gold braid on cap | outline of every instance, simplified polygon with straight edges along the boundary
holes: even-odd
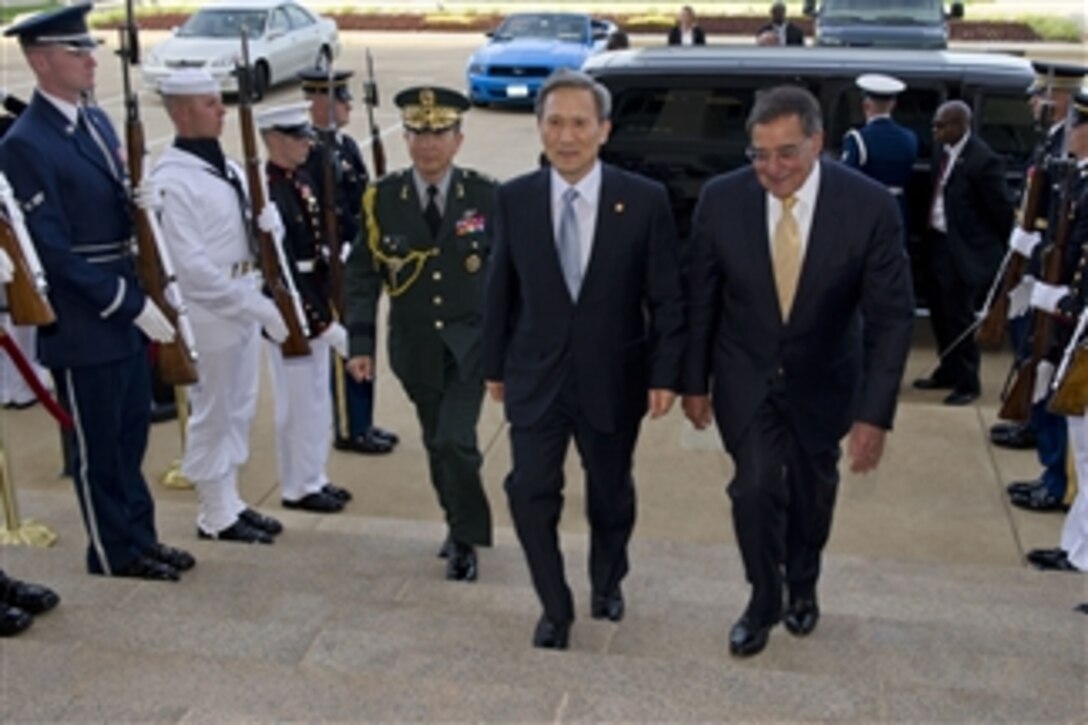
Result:
[[[460,119],[460,111],[452,106],[437,105],[434,90],[427,88],[419,90],[419,104],[404,105],[402,110],[404,122],[410,129],[428,130],[441,130],[453,125]]]
[[[381,233],[375,210],[377,191],[377,184],[371,184],[364,193],[363,204],[368,234],[368,246],[371,252],[375,271],[380,271],[380,267],[385,267],[388,273],[384,282],[387,292],[391,298],[400,296],[416,282],[422,273],[427,258],[438,255],[439,249],[435,247],[424,250],[412,250],[402,257],[389,256],[382,252],[380,242]],[[397,276],[401,269],[408,265],[415,265],[408,279],[398,283]]]

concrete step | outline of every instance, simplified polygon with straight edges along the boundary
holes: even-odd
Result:
[[[569,653],[538,652],[530,647],[531,631],[539,612],[513,532],[500,528],[495,548],[481,552],[482,579],[473,585],[446,582],[435,552],[444,532],[439,523],[348,515],[321,517],[284,511],[287,530],[274,547],[195,541],[192,504],[161,503],[157,517],[164,540],[192,549],[200,564],[178,584],[103,579],[82,573],[83,536],[68,490],[28,492],[32,509],[46,512],[63,539],[56,549],[3,549],[3,566],[15,575],[47,582],[61,592],[64,602],[21,637],[3,642],[3,720],[137,720],[202,721],[287,719],[518,720],[912,719],[1079,720],[1086,708],[1085,618],[1070,609],[1088,596],[1081,576],[1037,573],[1022,567],[928,565],[844,555],[829,555],[821,585],[821,627],[806,640],[776,629],[766,652],[750,661],[734,661],[726,651],[727,631],[748,595],[733,545],[635,539],[632,546],[632,572],[625,585],[629,614],[621,624],[589,619],[585,535],[565,534],[564,549],[578,612]]]

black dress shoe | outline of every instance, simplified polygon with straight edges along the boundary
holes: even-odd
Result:
[[[0,604],[0,637],[9,637],[14,636],[29,628],[33,622],[33,618],[31,614],[21,608],[4,604]]]
[[[555,622],[542,615],[535,628],[533,638],[533,646],[539,648],[564,650],[568,648],[571,622]]]
[[[1015,507],[1037,512],[1063,512],[1068,511],[1069,507],[1065,505],[1061,497],[1055,496],[1042,486],[1038,486],[1027,494],[1010,494],[1010,501]]]
[[[621,589],[617,586],[615,590],[609,595],[603,595],[593,594],[591,600],[591,616],[595,619],[607,619],[614,622],[618,622],[623,619],[625,612],[625,603]]]
[[[1061,549],[1038,549],[1027,552],[1026,558],[1036,569],[1048,571],[1054,571],[1075,572],[1079,571],[1068,559],[1067,552]]]
[[[272,517],[264,515],[251,508],[245,508],[239,515],[239,519],[254,528],[261,530],[274,537],[282,533],[283,527],[280,521]]]
[[[953,388],[953,384],[935,377],[916,378],[911,385],[916,389],[923,390],[932,390],[949,389]]]
[[[150,423],[158,423],[176,419],[178,415],[176,403],[156,403],[152,405],[150,413]]]
[[[451,541],[446,569],[446,576],[447,580],[471,582],[477,580],[478,570],[477,554],[473,546],[455,541]]]
[[[321,492],[340,501],[345,504],[353,500],[353,494],[346,489],[327,482],[323,487]]]
[[[1076,611],[1084,614],[1088,614],[1088,603],[1082,603],[1074,607],[1074,611]]]
[[[815,600],[806,598],[791,602],[784,616],[784,625],[791,634],[798,636],[808,636],[816,627],[821,613]]]
[[[159,542],[153,545],[145,552],[146,556],[154,560],[165,564],[181,572],[190,570],[195,566],[196,562],[195,558],[188,552]]]
[[[284,508],[302,510],[317,513],[337,513],[342,511],[344,507],[344,503],[338,499],[327,494],[323,491],[311,493],[296,501],[290,501],[286,499],[280,500]]]
[[[21,581],[8,576],[0,569],[0,602],[22,610],[31,615],[38,615],[53,609],[60,601],[59,596],[52,590],[44,586]]]
[[[1021,450],[1034,448],[1037,444],[1037,438],[1033,429],[1028,426],[1016,423],[1018,424],[998,424],[990,429],[990,439],[993,444],[1001,447]]]
[[[967,391],[960,391],[954,390],[943,399],[943,405],[958,406],[968,405],[979,397],[979,392]]]
[[[4,404],[3,407],[10,410],[24,410],[32,407],[38,403],[37,399],[31,399],[23,402],[11,401]]]
[[[452,544],[452,540],[447,536],[437,553],[437,558],[444,559],[448,558],[451,550]]]
[[[1041,480],[1037,479],[1035,480],[1014,482],[1009,484],[1006,489],[1009,495],[1029,495],[1032,490],[1043,485]]]
[[[732,655],[740,657],[747,657],[757,654],[763,650],[768,642],[771,626],[757,627],[753,626],[748,616],[744,614],[734,625],[730,631],[729,638],[729,647]]]
[[[395,444],[386,439],[374,435],[369,432],[360,436],[352,438],[337,438],[334,442],[334,447],[338,450],[363,454],[378,455],[390,453],[393,449]]]
[[[180,574],[176,568],[147,556],[140,556],[135,559],[125,566],[114,571],[113,575],[118,577],[135,578],[162,581],[180,581]]]
[[[256,543],[263,544],[273,544],[274,540],[271,534],[247,523],[240,518],[230,526],[218,532],[207,532],[198,527],[197,531],[199,539],[208,539],[252,544]]]
[[[371,436],[384,440],[394,447],[399,443],[399,437],[396,433],[373,425],[369,432]]]

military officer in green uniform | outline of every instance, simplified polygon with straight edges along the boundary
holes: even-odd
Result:
[[[462,143],[461,116],[469,107],[469,100],[456,91],[435,87],[416,87],[399,92],[394,101],[402,112],[406,143],[413,166],[390,174],[369,185],[363,200],[363,243],[356,245],[346,265],[345,280],[350,348],[349,373],[358,380],[373,379],[377,305],[383,286],[389,296],[389,363],[416,408],[429,461],[431,478],[450,531],[439,555],[447,558],[446,575],[450,580],[475,581],[477,574],[476,546],[490,546],[492,535],[490,508],[482,486],[476,430],[484,392],[481,365],[482,290],[487,265],[496,181],[477,172],[452,165]]]

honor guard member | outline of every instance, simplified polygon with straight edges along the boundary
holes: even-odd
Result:
[[[1045,157],[1059,157],[1064,140],[1065,119],[1068,112],[1070,96],[1081,86],[1086,70],[1078,67],[1037,61],[1032,63],[1035,77],[1027,89],[1028,99],[1036,125],[1044,135],[1040,143],[1041,158],[1039,152],[1027,174],[1046,173]],[[991,441],[998,446],[1017,449],[1034,448],[1038,442],[1038,435],[1031,423],[1003,422],[993,425],[990,431]],[[1013,345],[1018,354],[1026,354],[1027,346],[1026,342],[1030,329],[1031,315],[1009,320],[1009,329]],[[1034,227],[1045,232],[1048,225],[1047,212],[1051,195],[1050,184],[1044,184]],[[1030,491],[1039,481],[1013,483],[1009,490]],[[1034,247],[1024,243],[1011,245],[1023,256],[1031,257]],[[1046,128],[1040,127],[1044,120],[1048,123]],[[1041,241],[1041,235],[1033,238]]]
[[[1054,285],[1038,282],[1032,286],[1030,306],[1056,316],[1056,328],[1066,333],[1059,335],[1058,345],[1069,345],[1074,326],[1088,304],[1088,93],[1082,92],[1073,98],[1068,132],[1068,149],[1077,159],[1077,175],[1074,192],[1075,205],[1071,212],[1072,216],[1067,248],[1074,250],[1077,258],[1072,276],[1066,284]],[[1088,488],[1083,483],[1088,480],[1088,428],[1085,411],[1081,410],[1079,414],[1067,416],[1068,436],[1076,472],[1080,485],[1062,528],[1059,548],[1030,550],[1025,557],[1038,569],[1059,571],[1088,571]],[[1083,387],[1082,373],[1073,373],[1078,364],[1073,361],[1062,383],[1072,385],[1079,378]],[[1085,338],[1082,331],[1080,339],[1078,352],[1083,352]]]
[[[341,242],[341,257],[346,260],[352,246],[359,241],[362,199],[369,177],[362,154],[355,140],[342,130],[350,123],[353,97],[349,87],[352,71],[334,71],[331,86],[332,103],[330,105],[330,80],[328,71],[314,69],[301,72],[302,89],[310,103],[310,118],[316,129],[327,129],[331,123],[335,124],[335,147],[332,153],[334,168],[336,215]],[[338,450],[369,454],[383,454],[391,452],[399,440],[394,433],[373,425],[374,387],[372,380],[358,381],[345,373],[342,399],[338,398],[335,383],[333,405],[334,447]],[[316,185],[319,200],[324,204],[325,156],[320,133],[313,147],[304,167]]]
[[[1082,67],[1042,62],[1034,62],[1036,78],[1028,90],[1033,111],[1038,121],[1049,119],[1043,142],[1044,158],[1038,160],[1031,172],[1044,174],[1044,184],[1035,224],[1037,234],[1013,234],[1009,241],[1015,251],[1029,259],[1029,270],[1020,296],[1025,297],[1033,279],[1042,279],[1044,266],[1041,251],[1050,245],[1058,225],[1057,213],[1061,205],[1061,173],[1054,173],[1045,159],[1060,159],[1068,154],[1066,138],[1071,99],[1084,80],[1086,69]],[[1011,483],[1007,489],[1012,505],[1038,512],[1064,511],[1076,489],[1067,472],[1068,434],[1065,418],[1049,411],[1046,399],[1034,402],[1028,426],[1036,438],[1038,460],[1044,469],[1038,479]],[[1011,333],[1018,360],[1031,355],[1034,315],[1020,314],[1010,303]],[[991,439],[998,444],[1016,443],[1017,438],[1025,435],[1023,425],[1013,424],[991,429]],[[1063,263],[1063,277],[1068,277],[1076,263],[1077,253],[1067,241]],[[1045,369],[1053,373],[1052,360]]]
[[[267,174],[269,200],[278,211],[275,221],[260,220],[261,227],[281,242],[289,274],[298,293],[304,319],[299,321],[309,330],[311,355],[285,358],[278,343],[268,343],[269,363],[275,395],[277,450],[281,481],[282,503],[286,508],[322,513],[337,513],[353,497],[349,491],[331,484],[325,471],[331,447],[330,351],[346,358],[347,334],[343,326],[334,320],[331,309],[329,268],[316,192],[311,178],[303,169],[314,135],[308,116],[307,101],[267,108],[257,114],[256,120],[268,151]]]
[[[64,381],[66,403],[76,426],[75,483],[88,536],[87,567],[94,574],[174,581],[196,562],[190,554],[159,543],[154,520],[154,504],[141,470],[149,430],[150,390],[147,339],[170,342],[176,334],[168,320],[143,292],[137,279],[133,254],[133,212],[119,140],[105,112],[80,100],[95,86],[95,42],[85,24],[90,5],[76,5],[36,15],[4,31],[7,36],[16,38],[38,83],[29,105],[0,143],[0,164],[12,185],[50,284],[49,299],[58,319],[54,325],[42,329],[38,344],[39,359]]]
[[[866,122],[861,128],[848,130],[843,139],[842,161],[884,185],[895,196],[900,209],[904,228],[904,239],[909,239],[906,191],[918,152],[918,141],[914,132],[898,123],[891,116],[896,104],[896,97],[907,88],[903,82],[893,77],[880,74],[863,74],[856,79],[856,84],[863,93],[862,107]]]
[[[364,198],[364,243],[357,245],[349,259],[345,282],[352,355],[348,368],[357,379],[373,379],[378,301],[383,285],[390,298],[388,346],[391,366],[415,406],[427,452],[431,478],[450,531],[439,555],[447,557],[447,579],[473,581],[477,575],[476,546],[490,546],[492,537],[491,511],[481,481],[481,458],[475,434],[484,392],[480,355],[483,281],[487,263],[496,181],[452,164],[462,142],[461,119],[470,101],[456,91],[435,87],[416,87],[399,92],[394,101],[402,111],[405,138],[413,167],[395,172],[370,185]]]
[[[282,528],[279,522],[257,512],[243,503],[238,490],[239,469],[248,460],[250,429],[257,405],[262,327],[273,340],[285,340],[288,331],[274,303],[261,293],[244,171],[224,154],[220,143],[225,113],[218,82],[204,70],[181,68],[162,80],[159,90],[177,134],[173,144],[156,161],[151,177],[163,194],[159,217],[194,333],[199,360],[199,381],[189,388],[189,413],[181,471],[196,487],[200,506],[196,524],[199,538],[270,544]]]

